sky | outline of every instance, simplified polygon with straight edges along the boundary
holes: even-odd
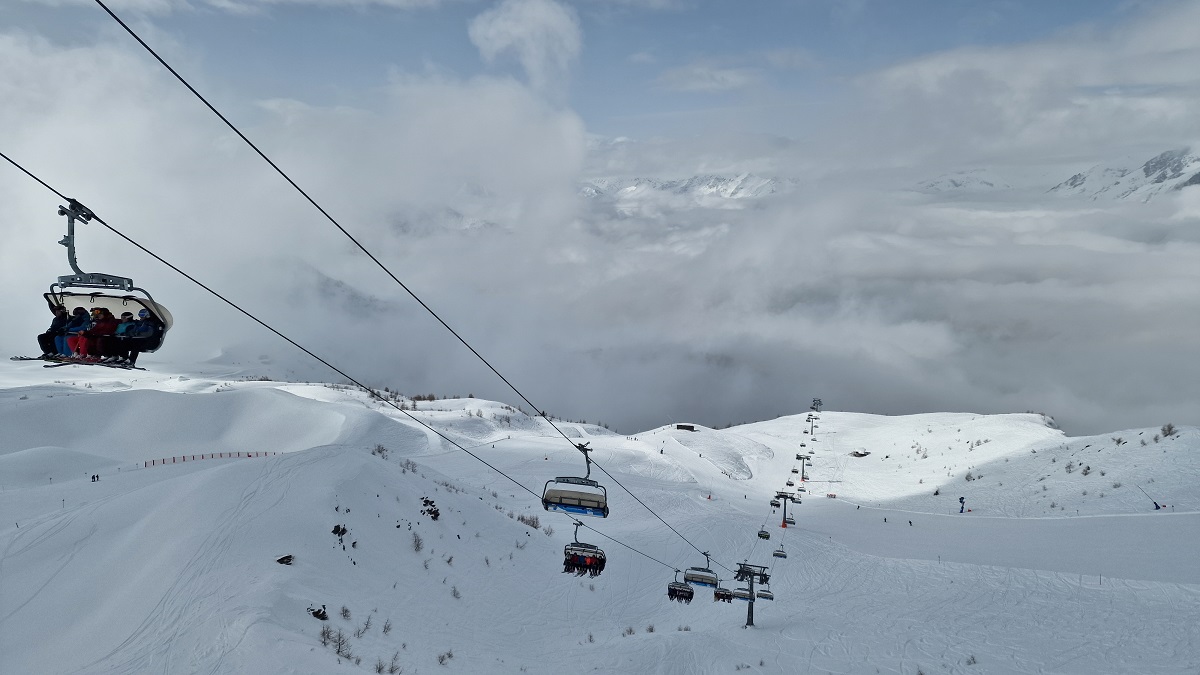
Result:
[[[1058,198],[1047,189],[1095,165],[1134,169],[1163,151],[1198,145],[1200,2],[898,3],[867,0],[766,2],[472,0],[303,1],[113,0],[110,6],[540,409],[568,418],[602,422],[628,433],[680,419],[718,427],[795,412],[819,395],[833,409],[895,414],[927,411],[1046,412],[1075,434],[1200,420],[1200,381],[1194,374],[1199,197],[1186,189],[1144,202]],[[357,376],[410,393],[473,394],[525,404],[279,178],[90,0],[21,0],[0,8],[0,149],[126,233]],[[172,309],[178,323],[157,358],[180,362],[208,360],[302,378],[330,377],[293,349],[104,230],[79,234],[83,268],[131,276]],[[15,322],[0,346],[21,354],[46,322],[37,295],[65,269],[55,197],[11,168],[0,173],[6,314]],[[659,190],[597,200],[580,191],[594,182],[745,176],[769,177],[785,188],[763,199],[694,199]],[[967,169],[1000,175],[1011,189],[986,194],[930,195],[912,190],[920,182]]]

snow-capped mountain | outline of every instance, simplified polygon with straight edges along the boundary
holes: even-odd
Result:
[[[1138,168],[1131,168],[1096,166],[1084,172],[1079,173],[1051,188],[1050,192],[1067,195],[1087,196],[1091,198],[1132,199],[1145,202],[1161,194],[1200,184],[1200,156],[1190,151],[1190,147],[1164,152],[1147,161]]]
[[[938,193],[952,191],[962,191],[977,192],[1012,189],[1011,185],[988,169],[974,169],[972,170],[958,171],[920,182],[917,186],[918,191],[929,193]]]
[[[788,190],[793,185],[792,181],[760,176],[750,173],[742,173],[733,176],[713,175],[699,175],[677,180],[665,180],[650,178],[622,178],[604,177],[591,179],[581,186],[581,194],[589,198],[616,201],[643,198],[652,198],[657,195],[689,198],[699,204],[719,200],[757,199]]]

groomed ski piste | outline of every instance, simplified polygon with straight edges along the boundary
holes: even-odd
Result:
[[[637,551],[581,527],[580,539],[603,547],[608,565],[598,577],[563,574],[563,546],[572,541],[572,518],[544,511],[536,497],[396,411],[344,386],[240,379],[205,367],[144,372],[12,362],[0,366],[0,667],[2,673],[927,673],[1200,673],[1200,514],[1196,507],[1200,436],[1193,427],[1121,430],[1095,437],[1068,438],[1040,414],[985,415],[946,413],[893,417],[825,411],[810,435],[805,413],[721,430],[668,426],[626,436],[587,424],[560,423],[564,432],[595,449],[592,458],[699,548],[711,552],[724,587],[738,588],[728,569],[743,561],[769,567],[774,600],[754,603],[755,627],[745,629],[747,603],[714,603],[711,588],[697,587],[690,605],[666,599],[674,570],[703,565],[704,558],[599,470],[591,472],[608,490],[611,517],[583,521]],[[583,475],[583,457],[543,421],[501,404],[467,397],[416,402],[413,413],[537,494],[551,477]],[[767,503],[790,477],[808,490],[787,529]],[[320,639],[325,626],[348,639],[342,657]],[[798,452],[813,454],[805,483],[792,473]],[[268,457],[183,459],[239,451],[279,453]],[[306,610],[325,605],[330,619],[321,622]]]

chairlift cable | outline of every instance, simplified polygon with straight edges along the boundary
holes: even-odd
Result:
[[[548,419],[545,413],[535,405],[457,332],[449,324],[347,230],[324,208],[196,89],[101,0],[94,1],[197,98],[305,199],[361,251],[458,340],[527,404],[549,422],[565,438],[570,439]]]
[[[394,408],[419,425],[432,432],[540,500],[540,495],[431,425],[418,418],[339,368],[265,322],[250,312],[123,233],[93,213],[92,219],[132,245],[171,269],[239,312],[359,387],[371,397]],[[0,156],[40,184],[64,200],[72,201],[60,192],[1,151]],[[634,547],[589,526],[583,526],[626,548],[669,568],[675,568]]]
[[[93,219],[127,242],[158,261],[252,320],[364,390],[369,396],[389,405],[404,414],[412,420],[468,454],[533,495],[540,499],[540,495],[469,450],[442,432],[417,418],[388,399],[377,394],[374,390],[323,358],[268,324],[247,310],[115,228],[97,215],[93,215]],[[62,198],[62,194],[7,156],[0,153],[9,162]]]
[[[235,125],[201,94],[127,24],[101,0],[94,0],[98,5],[199,100],[249,146],[333,225],[461,343],[566,440],[574,447],[575,443],[550,418],[545,411],[537,406],[527,397],[413,291],[398,278],[391,270],[352,235],[326,210],[260,149]],[[622,485],[600,466],[602,471],[676,534],[696,550],[701,550],[666,521],[627,488]]]
[[[2,152],[0,152],[0,156],[31,178],[64,200],[70,201],[70,199],[15,161]],[[103,223],[97,216],[96,220]]]
[[[584,523],[579,523],[583,527],[592,531],[610,540],[663,566],[673,570],[677,570],[677,568],[653,557],[646,553],[608,535]]]

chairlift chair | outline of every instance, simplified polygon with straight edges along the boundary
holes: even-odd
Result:
[[[739,600],[746,601],[750,601],[754,597],[751,593],[749,589],[744,587],[733,590],[732,594],[734,598]]]
[[[771,507],[775,507],[776,508],[780,506],[781,505],[778,499],[771,499],[769,503]]]
[[[688,583],[678,581],[678,576],[681,570],[676,570],[676,580],[668,584],[668,589],[667,593],[669,600],[672,600],[684,603],[690,603],[694,597],[694,590]]]
[[[604,570],[606,562],[606,557],[604,553],[599,547],[589,543],[579,542],[577,537],[578,529],[583,524],[577,521],[575,525],[575,541],[564,546],[564,573],[571,573],[581,576],[588,574],[594,577],[599,575]]]
[[[590,479],[590,459],[587,453],[591,451],[586,443],[575,446],[584,454],[587,471],[584,477],[557,477],[546,482],[542,499],[544,509],[548,511],[561,511],[578,515],[595,516],[605,518],[609,513],[606,489],[595,481]]]
[[[83,307],[89,310],[96,308],[107,308],[115,317],[127,310],[137,316],[142,309],[147,310],[157,329],[138,351],[152,353],[161,347],[167,333],[173,325],[173,316],[165,307],[156,301],[147,290],[135,286],[131,278],[108,274],[83,272],[76,261],[74,228],[76,219],[86,223],[95,218],[95,213],[75,200],[70,199],[67,206],[59,206],[58,214],[67,217],[68,232],[59,243],[68,248],[68,261],[74,274],[59,276],[43,296],[51,312],[59,305],[66,307],[69,311],[76,307]],[[86,291],[73,289],[96,289]]]
[[[759,599],[774,601],[774,597],[773,593],[768,589],[759,589],[756,594]]]
[[[795,519],[791,516],[788,516],[784,518],[784,523],[788,525],[795,525],[796,523]]]
[[[786,551],[785,551],[782,546],[777,550],[772,553],[773,557],[777,558],[786,559],[787,557]]]
[[[714,590],[714,602],[722,602],[732,603],[735,594],[729,589],[717,586]]]
[[[786,481],[785,485],[789,487],[791,487],[795,485],[794,481],[793,481],[789,479],[789,480]]]
[[[705,567],[690,567],[684,573],[684,581],[687,583],[710,587],[719,588],[719,583],[718,578],[715,572],[707,566],[710,564],[710,555],[705,551],[706,563]]]
[[[758,533],[758,537],[761,539],[768,540],[770,539],[770,533],[766,530],[760,530]]]
[[[798,474],[799,473],[799,469],[794,467],[791,469],[791,473],[796,474]]]

